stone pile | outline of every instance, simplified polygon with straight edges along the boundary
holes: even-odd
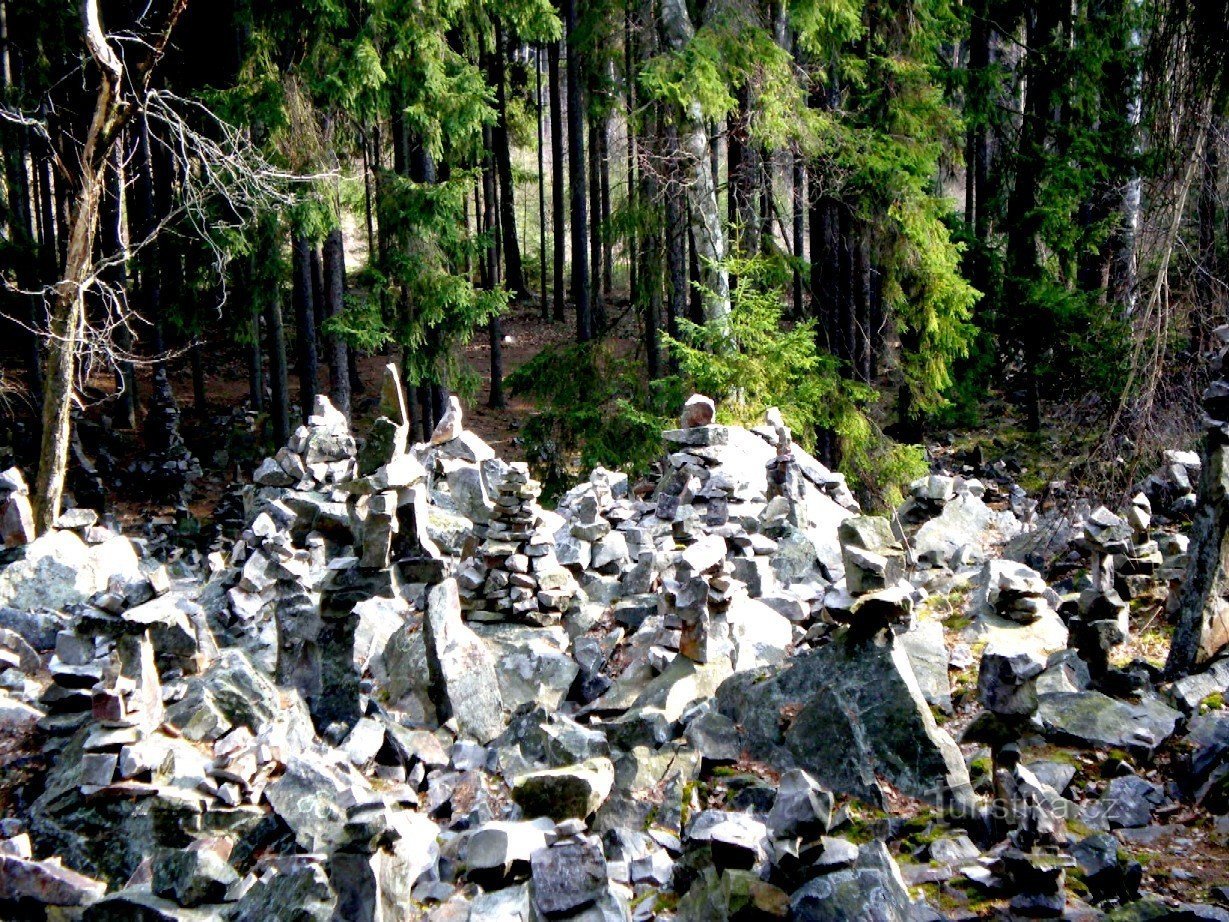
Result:
[[[887,518],[875,516],[854,516],[842,522],[839,528],[845,578],[833,585],[824,596],[825,614],[835,623],[851,625],[858,634],[871,635],[886,627],[903,634],[911,627],[914,608],[925,598],[925,590],[913,587],[905,578],[909,563],[906,549]]]
[[[127,478],[140,494],[162,502],[171,502],[186,510],[189,489],[202,475],[201,465],[188,449],[180,432],[180,413],[164,368],[159,367],[154,375],[152,391],[142,426],[145,449],[143,456],[131,463],[125,471]]]

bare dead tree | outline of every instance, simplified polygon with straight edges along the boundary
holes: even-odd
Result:
[[[164,56],[173,31],[190,0],[172,0],[160,27],[139,39],[140,53],[122,61],[101,20],[98,0],[80,0],[83,35],[92,68],[97,71],[97,92],[84,138],[55,137],[47,120],[8,108],[0,108],[0,119],[24,126],[49,142],[57,174],[68,191],[65,256],[59,278],[34,290],[18,289],[23,294],[42,298],[46,306],[46,328],[36,328],[29,318],[11,318],[40,336],[46,344],[41,440],[36,488],[35,526],[40,534],[51,528],[60,512],[71,441],[71,413],[78,400],[78,383],[96,369],[141,361],[128,344],[136,340],[136,326],[147,322],[130,307],[125,291],[111,279],[115,261],[137,253],[173,222],[184,221],[213,250],[219,279],[224,279],[227,254],[218,231],[222,225],[244,226],[257,210],[293,202],[286,183],[318,177],[299,177],[273,168],[261,157],[244,131],[226,122],[202,104],[150,86],[152,73]],[[183,184],[177,204],[140,240],[131,241],[128,249],[104,258],[96,258],[94,244],[100,222],[107,166],[123,129],[139,113],[159,128],[157,135]],[[92,295],[91,311],[85,312],[86,294]]]

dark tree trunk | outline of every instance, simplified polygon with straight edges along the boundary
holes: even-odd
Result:
[[[565,27],[567,84],[568,167],[570,191],[570,206],[572,273],[572,293],[576,308],[578,342],[587,342],[593,338],[593,318],[590,297],[590,278],[586,239],[588,224],[586,193],[584,128],[584,109],[576,31],[578,23],[577,19],[576,0],[561,0]]]
[[[688,227],[687,231],[689,292],[687,316],[690,321],[697,324],[704,324],[703,296],[701,286],[702,278],[701,269],[690,218],[688,218]]]
[[[805,167],[801,154],[794,154],[792,158],[792,181],[791,194],[792,216],[792,253],[794,260],[792,300],[795,319],[802,320],[805,315],[803,295],[804,289],[802,266],[805,258],[804,238],[805,234]]]
[[[122,169],[122,147],[116,146],[107,168],[106,183],[100,217],[101,225],[100,246],[104,258],[111,261],[105,272],[105,280],[121,298],[127,299],[127,256],[122,231],[123,216],[122,211],[123,182]],[[134,363],[123,355],[131,352],[133,345],[132,330],[125,321],[116,328],[115,341],[122,354],[116,364],[115,379],[117,391],[115,425],[123,429],[135,429],[138,409],[136,376]]]
[[[488,322],[488,337],[490,353],[490,388],[488,406],[495,409],[505,408],[506,404],[503,383],[502,331],[499,315],[492,315]],[[482,179],[483,200],[482,221],[484,233],[490,233],[496,218],[496,204],[497,196],[495,168],[490,156],[485,158]],[[498,269],[493,246],[488,246],[483,263],[483,285],[492,291],[499,286]]]
[[[1193,350],[1197,356],[1208,350],[1213,342],[1211,332],[1220,313],[1217,308],[1216,281],[1219,277],[1216,238],[1219,173],[1219,154],[1218,123],[1214,120],[1205,143],[1203,164],[1197,209],[1198,237],[1198,260],[1195,276],[1196,309],[1191,324]]]
[[[369,148],[369,142],[366,130],[362,130],[361,141],[364,187],[364,195],[365,217],[369,258],[374,258],[377,252],[374,225],[374,213],[372,183],[372,166]]]
[[[634,121],[635,101],[635,76],[633,68],[632,0],[626,0],[624,14],[624,83],[626,106],[626,156],[627,204],[629,212],[635,214],[637,185],[636,176],[636,142]],[[629,290],[637,292],[637,269],[638,255],[636,225],[634,220],[629,227],[627,249],[628,256]]]
[[[613,279],[612,264],[612,245],[610,231],[611,208],[610,193],[609,118],[604,113],[599,120],[598,127],[599,180],[602,252],[601,274],[603,300],[608,301],[611,295]]]
[[[665,219],[667,282],[667,332],[672,337],[678,337],[678,318],[686,316],[688,311],[689,279],[690,275],[688,261],[688,224],[686,214],[686,205],[679,175],[670,175],[665,196]],[[670,126],[666,129],[666,144],[671,162],[676,159],[679,143],[677,128]]]
[[[544,124],[542,78],[542,55],[540,45],[534,57],[535,87],[535,102],[537,137],[538,214],[539,218],[539,278],[541,319],[547,322],[550,318],[550,306],[547,299],[546,218],[545,174],[544,169]]]
[[[253,411],[260,413],[265,410],[265,386],[262,344],[263,340],[260,317],[258,313],[253,312],[251,318],[251,327],[250,331],[251,341],[248,350],[249,405]]]
[[[344,262],[344,241],[342,229],[336,226],[330,231],[323,245],[323,274],[325,313],[329,317],[336,317],[344,308],[345,269]],[[327,338],[330,374],[330,391],[332,401],[337,409],[349,418],[351,413],[350,349],[346,341],[336,334],[329,334]]]
[[[1040,265],[1038,200],[1042,168],[1051,126],[1050,109],[1055,86],[1054,63],[1046,60],[1046,51],[1055,47],[1060,23],[1060,4],[1038,4],[1036,16],[1029,22],[1025,70],[1027,91],[1016,159],[1015,178],[1008,201],[1006,219],[1007,236],[1005,294],[1004,302],[1013,313],[1013,325],[1021,348],[1028,429],[1035,431],[1040,428],[1040,365],[1049,337],[1048,325],[1039,311],[1032,308],[1031,285],[1037,278]]]
[[[548,85],[550,113],[552,201],[553,284],[552,289],[554,322],[565,321],[565,274],[567,230],[565,216],[564,141],[559,42],[552,42],[548,49]]]
[[[133,135],[133,152],[131,160],[135,174],[129,216],[130,240],[141,247],[137,261],[139,277],[138,294],[139,314],[152,326],[154,355],[158,361],[165,347],[162,341],[163,322],[161,242],[157,236],[152,236],[156,223],[154,180],[148,123],[145,118],[137,118]]]
[[[856,317],[856,345],[855,362],[856,376],[865,383],[872,382],[872,354],[874,350],[874,333],[872,325],[872,279],[867,232],[865,228],[858,228],[855,239],[851,242],[854,248],[853,282]]]
[[[2,123],[0,127],[0,150],[4,163],[5,186],[7,191],[9,241],[16,249],[14,272],[18,286],[25,291],[34,291],[38,288],[37,251],[33,227],[34,208],[27,166],[29,151],[29,131],[25,126]],[[42,401],[42,358],[36,331],[43,326],[41,299],[32,295],[15,295],[15,313],[24,323],[15,324],[14,332],[22,343],[21,351],[27,367],[28,383],[33,404],[40,405]],[[0,102],[14,104],[23,83],[20,55],[12,53],[5,0],[0,0]]]
[[[499,185],[500,230],[505,270],[504,281],[509,291],[516,297],[524,297],[527,293],[516,226],[514,185],[507,120],[507,86],[505,56],[507,52],[501,20],[494,16],[495,48],[489,59],[491,82],[496,88],[497,119],[492,128],[492,140]]]
[[[315,334],[318,342],[321,341],[323,324],[324,320],[327,315],[325,309],[325,287],[320,247],[313,243],[309,243],[309,250],[310,270],[312,286],[312,299]]]
[[[315,332],[310,256],[310,246],[307,237],[295,234],[292,239],[292,262],[293,302],[296,326],[297,360],[297,372],[299,379],[300,404],[304,419],[312,413],[317,390],[318,374],[318,361]]]
[[[590,265],[592,269],[592,293],[593,334],[599,338],[605,333],[606,325],[605,303],[602,289],[603,229],[600,217],[601,198],[600,183],[600,148],[599,131],[600,117],[594,116],[589,119],[589,149],[588,166],[589,200],[592,204],[592,213],[589,229]]]
[[[269,344],[272,414],[275,445],[280,446],[287,444],[290,433],[290,402],[286,348],[281,305],[280,287],[275,284],[270,286],[267,293],[268,299],[265,315],[265,323]],[[271,263],[276,259],[276,253],[270,250],[261,255]],[[275,245],[271,238],[266,245]]]

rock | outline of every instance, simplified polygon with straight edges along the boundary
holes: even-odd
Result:
[[[536,820],[519,822],[493,821],[485,823],[467,837],[464,863],[471,874],[487,875],[494,874],[499,879],[511,874],[517,865],[527,866],[534,854],[547,847],[547,834],[554,832],[555,824],[545,817]]]
[[[23,903],[27,901],[45,906],[76,907],[86,906],[100,899],[106,892],[106,883],[86,876],[61,866],[55,861],[36,861],[11,855],[0,854],[0,902]]]
[[[457,438],[462,431],[462,419],[463,415],[460,400],[455,396],[450,396],[447,410],[434,429],[429,444],[438,445],[449,442]]]
[[[154,859],[152,871],[152,889],[157,895],[173,900],[181,906],[192,907],[207,903],[218,903],[224,900],[228,889],[239,880],[239,876],[220,853],[202,840],[190,848],[166,852]]]
[[[897,637],[908,658],[923,695],[927,703],[947,713],[952,713],[953,707],[949,674],[949,656],[944,637],[943,625],[939,621],[918,620],[911,629]]]
[[[741,919],[771,920],[788,918],[790,910],[789,895],[777,887],[760,879],[753,873],[736,870],[726,870],[719,873],[709,866],[678,904],[677,915],[678,922],[730,922]]]
[[[855,867],[819,876],[791,894],[791,909],[793,922],[843,922],[854,919],[873,919],[877,922],[906,922],[911,919],[910,909],[911,901],[907,889],[893,860],[882,843],[876,842],[860,848]]]
[[[1154,698],[1146,697],[1135,703],[1124,702],[1094,691],[1041,695],[1034,719],[1044,732],[1056,739],[1089,748],[1118,748],[1141,751],[1150,754],[1172,735],[1181,715]]]
[[[920,566],[956,568],[958,560],[962,563],[979,562],[984,558],[992,543],[1014,537],[1020,530],[1019,521],[1009,512],[995,513],[979,498],[969,493],[963,493],[946,501],[940,514],[924,523],[913,537],[912,548]]]
[[[1046,667],[1046,658],[1029,648],[1018,649],[1010,648],[1003,642],[995,642],[988,645],[983,652],[978,675],[978,690],[981,703],[988,710],[999,715],[1028,715],[1037,709],[1037,692],[1032,680],[1043,672]]]
[[[680,429],[687,429],[708,426],[714,421],[716,412],[715,405],[711,398],[698,394],[693,394],[686,402],[680,418]]]
[[[494,659],[483,641],[463,623],[456,580],[450,579],[432,588],[428,596],[427,611],[423,620],[423,636],[431,684],[429,692],[441,721],[455,717],[461,733],[486,744],[504,729],[503,705]]]
[[[707,844],[711,850],[713,865],[723,869],[730,868],[742,870],[759,869],[766,861],[769,830],[763,822],[745,813],[729,813],[719,810],[706,810],[698,814],[687,829],[686,837],[689,844]]]
[[[265,795],[274,811],[292,831],[299,846],[306,852],[328,852],[343,842],[347,816],[346,806],[341,802],[341,793],[347,785],[342,777],[322,763],[320,759],[292,754],[283,774],[266,789]]]
[[[1090,808],[1087,815],[1094,818],[1089,824],[1094,828],[1136,828],[1146,826],[1151,822],[1153,810],[1165,802],[1164,792],[1160,787],[1136,775],[1127,775],[1110,780],[1098,802]]]
[[[716,696],[718,709],[744,728],[747,749],[756,757],[803,768],[828,790],[881,800],[875,776],[883,776],[902,791],[940,805],[967,805],[971,795],[965,763],[951,738],[936,725],[903,650],[890,640],[854,642],[848,634],[839,634],[829,645],[796,655],[779,666],[736,674],[721,685]]]
[[[767,818],[767,825],[774,836],[781,838],[798,835],[810,839],[829,830],[834,800],[831,792],[824,789],[809,775],[801,769],[793,769],[782,774],[777,787],[777,794]]]
[[[319,856],[305,855],[291,855],[266,861],[258,880],[232,908],[227,922],[333,922],[336,897]]]
[[[113,579],[124,583],[141,578],[139,562],[132,545],[126,538],[115,536],[93,546],[86,545],[73,531],[52,530],[25,546],[23,557],[0,571],[0,605],[29,611],[38,610],[58,611],[89,600],[96,593],[106,590]]]
[[[1098,833],[1087,837],[1072,846],[1071,853],[1076,861],[1093,900],[1098,902],[1111,899],[1130,901],[1137,897],[1142,875],[1142,867],[1136,862],[1126,861],[1121,857],[1119,840],[1107,833]]]
[[[530,897],[537,910],[548,918],[571,915],[598,901],[605,893],[608,887],[607,864],[599,840],[593,836],[577,836],[559,840],[548,848],[536,850],[531,859]]]
[[[609,796],[615,780],[614,767],[609,758],[595,758],[576,765],[527,773],[515,778],[511,785],[513,798],[529,817],[548,816],[558,821],[572,817],[583,819],[595,813]]]
[[[889,519],[875,516],[855,516],[840,522],[839,533],[848,591],[855,596],[893,586],[905,576],[906,556],[903,546],[893,532]]]

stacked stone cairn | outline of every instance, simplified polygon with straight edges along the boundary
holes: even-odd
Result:
[[[509,466],[495,492],[493,515],[472,558],[463,564],[457,576],[468,619],[475,621],[516,621],[542,626],[557,624],[576,597],[578,587],[571,573],[560,564],[555,552],[555,538],[545,523],[539,504],[540,484],[531,478],[525,463],[514,463]]]
[[[914,609],[925,596],[925,590],[913,587],[905,577],[909,563],[907,551],[888,518],[862,515],[850,517],[841,523],[838,530],[845,576],[828,590],[824,598],[825,614],[833,622],[852,625],[859,634],[872,635],[885,627],[899,633],[909,630]]]
[[[1152,512],[1150,500],[1141,491],[1133,497],[1124,517],[1131,530],[1130,546],[1126,551],[1115,556],[1114,563],[1116,587],[1122,597],[1129,600],[1137,597],[1153,584],[1154,578],[1165,563],[1165,558],[1157,541],[1152,538],[1150,531]]]
[[[173,502],[181,509],[186,509],[189,489],[202,475],[200,463],[189,451],[180,432],[180,413],[164,368],[159,368],[154,375],[153,388],[149,408],[143,424],[143,432],[146,451],[145,455],[130,465],[126,473],[144,494],[159,500]]]
[[[1116,588],[1115,562],[1133,551],[1135,531],[1129,523],[1103,506],[1094,510],[1085,520],[1078,546],[1090,555],[1090,584],[1079,596],[1076,616],[1067,619],[1072,642],[1094,675],[1103,675],[1108,668],[1109,655],[1113,648],[1127,641],[1129,634],[1129,607]]]

